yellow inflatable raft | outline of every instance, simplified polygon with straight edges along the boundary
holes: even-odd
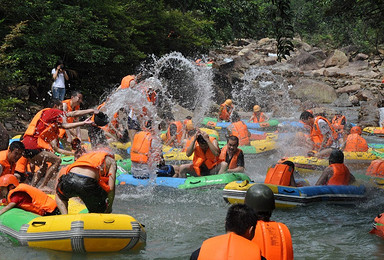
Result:
[[[193,153],[190,157],[186,156],[186,153],[182,151],[183,150],[179,148],[175,148],[168,146],[163,146],[163,156],[165,161],[170,162],[168,161],[177,162],[188,162],[192,161],[193,157]]]
[[[384,137],[384,127],[365,127],[364,129],[363,127],[362,133],[368,135],[374,135],[380,137]]]
[[[98,214],[94,213],[78,214],[87,210],[84,205],[71,199],[69,203],[69,215],[46,216],[42,217],[33,213],[16,208],[10,210],[0,216],[0,232],[4,233],[10,236],[20,244],[32,247],[74,252],[106,252],[129,251],[136,251],[141,249],[145,246],[146,236],[145,229],[139,222],[129,215],[117,214]],[[74,214],[70,213],[77,212]]]

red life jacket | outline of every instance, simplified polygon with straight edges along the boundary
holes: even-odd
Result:
[[[201,176],[201,173],[200,166],[204,163],[207,167],[210,170],[216,166],[219,162],[219,157],[214,155],[209,148],[208,148],[206,152],[204,152],[198,144],[198,142],[197,142],[195,147],[193,161],[193,167],[195,171],[198,176]],[[211,141],[211,143],[214,139],[213,137],[209,137]]]
[[[258,219],[256,228],[255,235],[252,241],[258,245],[261,250],[261,254],[267,259],[291,260],[294,259],[293,249],[291,235],[289,230],[286,225],[282,223],[271,221],[266,222]]]
[[[243,237],[238,235],[233,232],[211,238],[204,241],[202,245],[200,250],[198,260],[227,260],[231,259],[236,260],[257,260],[261,259],[261,254],[260,249],[258,245]]]
[[[66,174],[70,172],[72,168],[77,167],[89,167],[94,169],[97,170],[99,177],[99,184],[106,192],[110,192],[110,188],[108,184],[109,180],[109,176],[106,168],[106,164],[105,161],[107,156],[108,156],[112,158],[114,157],[110,154],[106,152],[102,151],[93,151],[95,152],[91,152],[84,154],[80,157],[72,164],[68,166],[66,170]]]
[[[237,163],[238,157],[241,151],[241,149],[237,149],[236,153],[233,156],[228,166],[228,169],[233,169],[237,167]],[[225,162],[226,158],[227,149],[228,149],[226,144],[221,150],[221,152],[219,158],[220,162]]]
[[[366,140],[358,134],[352,134],[348,135],[344,152],[367,152],[368,150],[368,145]]]
[[[152,136],[149,132],[145,131],[141,131],[135,134],[131,149],[131,161],[134,162],[142,164],[146,164],[148,162],[149,154],[151,148]]]
[[[278,185],[286,186],[290,186],[291,177],[293,173],[293,169],[289,166],[284,164],[277,164],[270,168],[269,167],[264,183]]]
[[[16,164],[10,164],[7,158],[9,151],[7,150],[2,150],[4,151],[0,151],[0,165],[2,166],[3,170],[0,176],[2,176],[6,174],[11,174],[13,175],[15,171]]]
[[[241,121],[238,121],[233,123],[228,127],[234,136],[238,137],[240,146],[249,145],[250,143],[249,137],[248,134],[248,129],[245,123]]]
[[[333,140],[336,140],[338,137],[337,133],[335,131],[330,123],[326,118],[319,116],[318,115],[315,119],[315,121],[313,126],[311,129],[311,135],[310,133],[311,138],[314,143],[314,147],[315,149],[319,149],[324,138],[323,134],[322,134],[318,124],[318,121],[321,119],[325,121],[328,125],[330,129],[331,133],[331,135],[328,140],[327,144],[323,148],[332,146]]]
[[[56,209],[57,205],[55,200],[51,198],[46,194],[42,191],[36,188],[26,184],[20,183],[16,188],[11,190],[8,195],[7,199],[9,204],[13,193],[18,192],[24,192],[28,194],[32,199],[32,203],[23,203],[18,205],[21,209],[32,212],[38,214],[42,216],[46,213],[50,213],[54,211]]]
[[[350,177],[351,174],[350,173],[349,169],[342,163],[335,163],[328,166],[332,168],[333,168],[333,175],[329,180],[327,184],[328,185],[349,185]]]

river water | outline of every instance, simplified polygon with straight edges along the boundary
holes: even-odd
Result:
[[[199,247],[204,240],[210,237],[224,233],[224,221],[228,205],[223,201],[221,189],[203,190],[176,190],[157,187],[140,187],[118,186],[116,198],[113,212],[131,215],[145,225],[147,233],[147,244],[145,249],[138,254],[121,253],[105,254],[75,254],[35,249],[14,245],[4,237],[0,237],[0,249],[2,253],[0,259],[165,259],[189,259],[190,254]],[[375,215],[384,211],[383,190],[369,189],[367,201],[361,202],[354,207],[350,206],[331,205],[323,203],[290,209],[276,209],[273,214],[272,219],[286,224],[291,230],[295,259],[384,259],[384,240],[368,233],[371,228]],[[277,160],[278,154],[269,154],[246,159],[247,172],[254,181],[263,181],[268,166]],[[318,176],[309,178],[310,182],[314,182]]]

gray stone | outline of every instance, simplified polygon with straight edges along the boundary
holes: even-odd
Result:
[[[338,67],[347,66],[348,64],[348,58],[345,53],[339,50],[335,50],[332,55],[329,56],[326,61],[324,66],[327,68],[329,67],[338,66]]]
[[[338,93],[348,93],[357,91],[361,90],[361,86],[358,84],[353,84],[355,85],[350,85],[340,88],[335,91]]]
[[[310,100],[317,103],[330,103],[334,102],[337,98],[336,91],[332,87],[327,84],[323,82],[313,80],[305,79],[301,79],[290,91],[297,97],[303,100]]]
[[[337,98],[333,104],[334,105],[337,107],[349,107],[353,106],[353,105],[349,99],[349,95],[346,93],[341,94],[338,98]]]

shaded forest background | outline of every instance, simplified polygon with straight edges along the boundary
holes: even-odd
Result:
[[[188,57],[197,58],[211,49],[220,47],[240,38],[250,38],[257,39],[268,37],[277,39],[279,58],[284,58],[293,47],[290,39],[297,36],[312,45],[330,49],[349,45],[353,45],[362,53],[380,55],[379,48],[383,49],[384,37],[384,0],[217,0],[81,0],[58,0],[54,1],[38,0],[1,0],[0,5],[0,118],[7,115],[7,110],[20,101],[14,95],[13,89],[17,86],[27,84],[35,87],[39,93],[47,93],[52,84],[51,71],[57,60],[64,60],[70,75],[71,89],[80,89],[87,95],[100,96],[107,88],[119,83],[123,76],[137,72],[138,66],[152,55],[160,56],[173,51],[177,51]],[[44,101],[36,99],[37,103]]]

